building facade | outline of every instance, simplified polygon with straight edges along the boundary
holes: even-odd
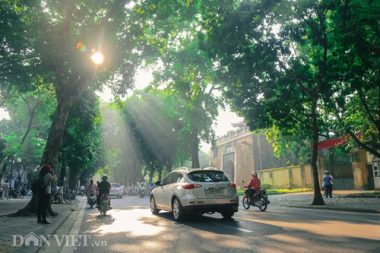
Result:
[[[269,169],[280,168],[288,165],[288,161],[284,159],[279,159],[274,156],[272,145],[268,142],[263,134],[253,134],[243,122],[238,123],[233,125],[236,130],[230,131],[224,136],[221,137],[216,140],[216,145],[212,148],[210,158],[210,165],[224,171],[227,176],[239,186],[243,187],[244,182],[250,181],[250,177],[253,170],[257,171],[260,174]],[[268,182],[262,180],[264,184],[266,183],[270,184],[274,182]],[[288,184],[284,182],[283,184]]]
[[[280,188],[313,188],[313,182],[312,170],[310,165],[297,164],[296,158],[288,157],[280,159],[274,156],[273,147],[266,139],[264,134],[253,134],[243,122],[234,124],[235,130],[230,132],[216,140],[216,145],[212,148],[210,156],[210,166],[223,170],[227,176],[241,188],[248,181],[253,170],[257,172],[262,184]],[[380,160],[370,156],[365,151],[361,149],[349,152],[345,151],[342,147],[348,141],[344,138],[334,138],[319,142],[319,158],[318,162],[319,174],[319,181],[321,182],[325,170],[327,170],[334,176],[334,189],[380,189]]]

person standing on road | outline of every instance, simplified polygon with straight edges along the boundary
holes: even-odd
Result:
[[[328,197],[332,198],[333,182],[333,178],[328,171],[325,171],[323,179],[323,187],[325,190],[325,197],[328,198]]]
[[[51,186],[56,180],[53,169],[48,165],[46,164],[41,166],[39,174],[40,181],[42,185],[39,185],[40,189],[41,189],[38,195],[38,199],[37,218],[38,218],[37,223],[44,224],[51,224],[46,219],[47,210],[49,205],[51,192]]]
[[[250,184],[245,185],[246,188],[248,188],[247,190],[250,198],[252,202],[254,199],[254,194],[259,191],[260,191],[261,183],[260,179],[257,176],[257,175],[256,171],[252,171],[251,179],[249,183]]]
[[[8,181],[5,181],[2,187],[3,187],[3,197],[8,200],[9,198],[9,190]]]

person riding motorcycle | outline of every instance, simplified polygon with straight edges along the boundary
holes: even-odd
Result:
[[[100,205],[100,200],[103,194],[110,194],[111,185],[110,184],[107,180],[108,180],[108,178],[105,174],[102,178],[102,180],[99,184],[99,195],[97,201],[98,208]],[[109,208],[110,206],[110,201],[109,203]]]
[[[147,188],[145,180],[142,177],[137,183],[139,195],[142,199],[145,196],[146,192],[146,188]]]
[[[254,197],[255,193],[260,191],[261,182],[259,178],[257,177],[257,173],[254,171],[252,171],[251,178],[250,182],[244,187],[248,188],[247,191],[252,202],[253,200],[254,202]]]
[[[93,180],[90,180],[90,182],[87,186],[85,192],[87,197],[87,201],[90,205],[92,207],[95,203],[93,202],[96,197],[96,187],[93,182]]]
[[[86,190],[86,194],[88,197],[92,195],[96,196],[96,187],[93,182],[93,180],[90,180],[90,183],[87,185]]]

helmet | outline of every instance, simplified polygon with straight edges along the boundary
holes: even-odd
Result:
[[[107,175],[103,175],[102,178],[103,181],[106,181],[108,179]]]
[[[257,176],[257,172],[256,171],[252,171],[252,176],[256,176],[255,177]]]

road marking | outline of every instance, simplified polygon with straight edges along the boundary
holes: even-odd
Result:
[[[80,229],[84,215],[87,203],[87,201],[83,201],[82,205],[80,205],[81,210],[77,218],[73,227],[70,232],[70,235],[75,235],[79,234]],[[76,248],[74,247],[64,246],[61,251],[61,253],[73,253]]]

